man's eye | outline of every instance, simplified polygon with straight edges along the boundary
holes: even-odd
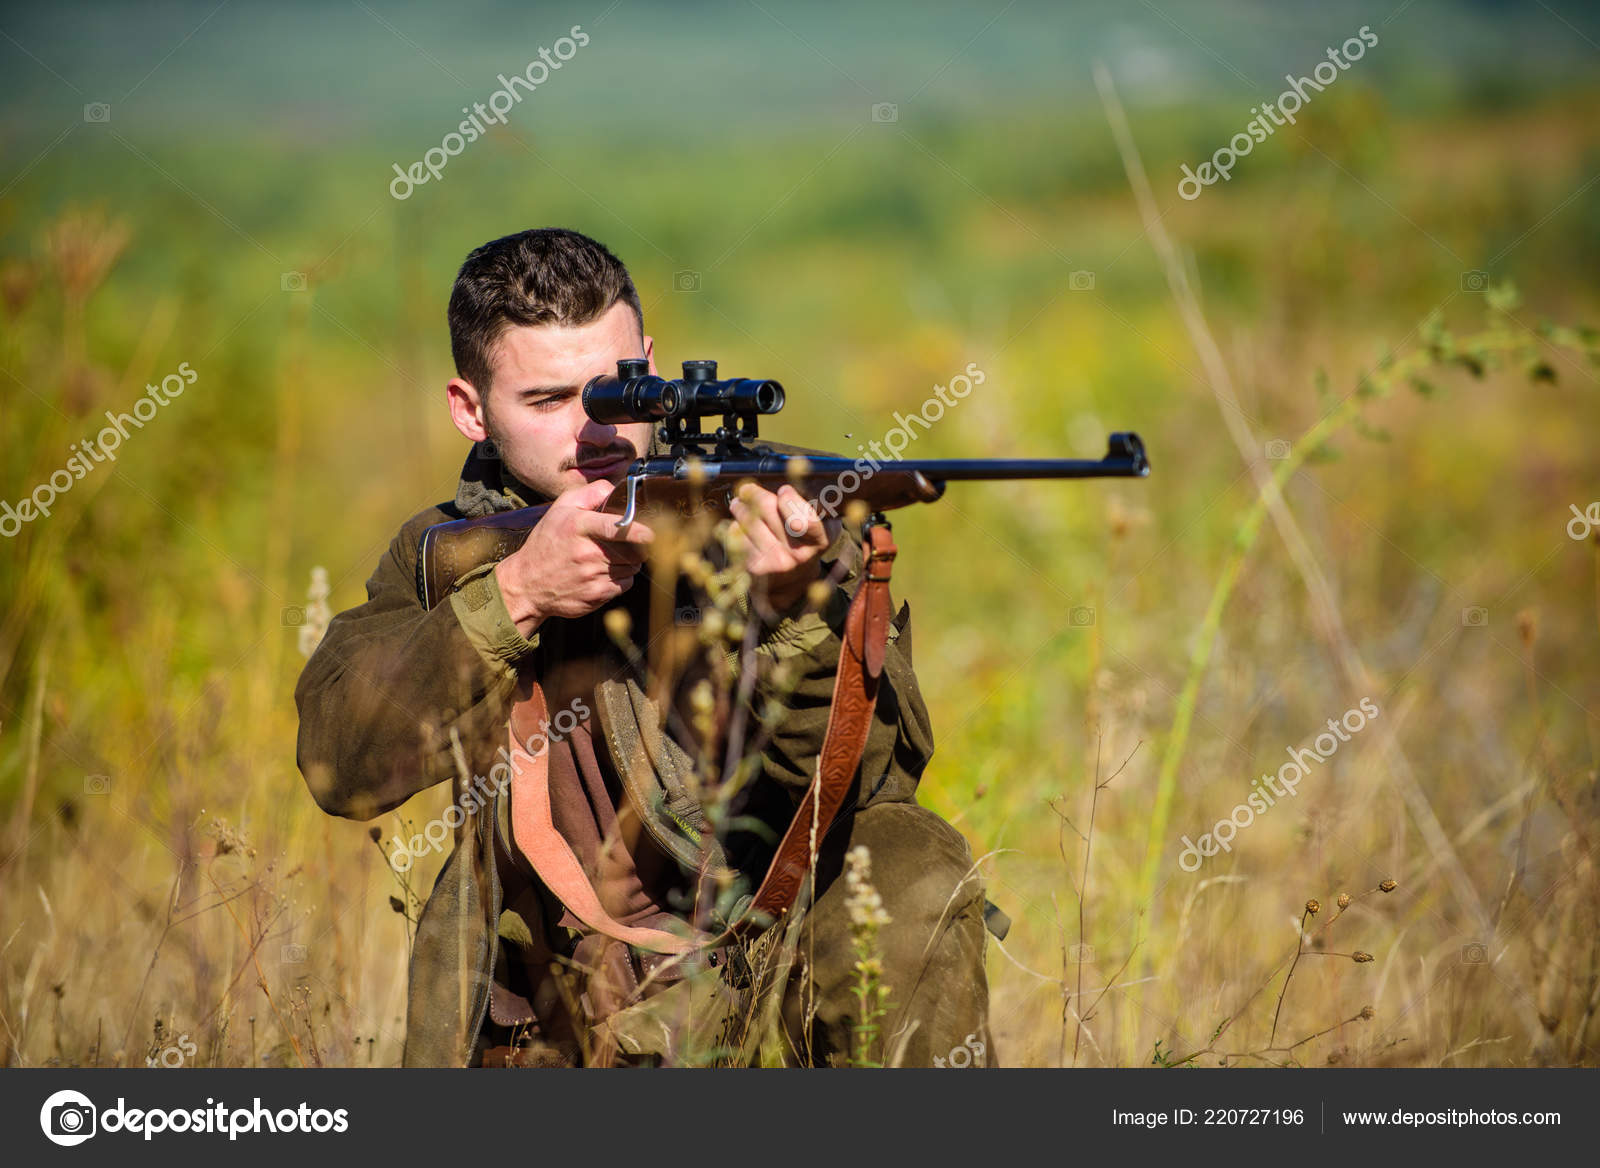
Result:
[[[567,400],[568,395],[560,394],[531,399],[529,403],[534,409],[547,412],[560,408]]]

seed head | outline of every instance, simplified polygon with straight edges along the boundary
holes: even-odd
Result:
[[[847,852],[845,878],[848,895],[845,904],[853,931],[874,930],[891,922],[884,908],[880,896],[870,881],[871,866],[870,853],[865,846],[859,845]]]
[[[1397,882],[1392,879],[1386,879],[1378,885],[1379,890],[1386,894],[1393,892],[1397,886]]]
[[[631,631],[632,620],[629,612],[620,608],[614,608],[606,612],[604,619],[604,626],[608,634],[614,642],[621,643],[627,640]]]
[[[1306,915],[1315,915],[1319,913],[1321,908],[1320,903],[1317,899],[1313,898],[1306,901],[1305,908]]]
[[[685,552],[679,559],[679,569],[695,586],[704,588],[712,573],[710,564],[698,552]]]
[[[728,521],[718,522],[715,532],[726,554],[739,564],[747,543],[743,530],[737,523]]]
[[[1365,1005],[1359,1013],[1359,1017],[1363,1020],[1371,1020],[1375,1015],[1375,1009],[1370,1005]]]
[[[1357,963],[1368,963],[1373,961],[1374,957],[1369,953],[1357,950],[1352,955],[1352,960]]]
[[[1341,910],[1346,909],[1350,904],[1352,900],[1351,896],[1345,892],[1341,892],[1337,899],[1337,907]]]

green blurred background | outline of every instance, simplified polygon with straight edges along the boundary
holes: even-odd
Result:
[[[1539,338],[1539,323],[1594,320],[1600,264],[1600,20],[1586,5],[1492,3],[601,3],[563,5],[331,3],[8,6],[0,17],[0,501],[19,501],[149,383],[188,362],[198,382],[0,550],[0,925],[7,1062],[136,1062],[178,1030],[204,1035],[202,1062],[396,1062],[406,926],[409,903],[359,826],[322,818],[295,771],[293,688],[311,568],[327,568],[334,612],[350,606],[402,520],[452,493],[465,447],[443,408],[450,363],[444,308],[456,267],[474,245],[521,228],[559,224],[595,235],[630,264],[662,364],[715,356],[729,373],[782,379],[790,401],[772,436],[841,450],[880,436],[972,361],[988,380],[908,452],[924,456],[1098,455],[1108,429],[1142,432],[1156,469],[1147,483],[973,486],[897,519],[897,590],[918,612],[917,661],[939,745],[923,796],[965,831],[1017,929],[990,961],[1002,1060],[1149,1063],[1153,1049],[1196,1048],[1296,942],[1286,923],[1306,897],[1411,878],[1354,926],[1381,958],[1287,1004],[1307,1034],[1375,1000],[1392,1020],[1300,1050],[1297,1061],[1594,1061],[1594,1019],[1548,986],[1550,968],[1600,968],[1557,949],[1593,932],[1564,896],[1591,878],[1569,857],[1543,886],[1514,857],[1582,855],[1600,730],[1594,550],[1563,526],[1599,495],[1594,363]],[[1260,769],[1362,697],[1335,663],[1302,573],[1269,523],[1207,635],[1203,618],[1256,492],[1151,246],[1090,72],[1098,61],[1114,79],[1168,231],[1233,379],[1259,464],[1327,415],[1386,352],[1416,352],[1428,312],[1463,334],[1497,328],[1555,377],[1453,369],[1380,401],[1290,478],[1285,494],[1460,868],[1422,831],[1376,746],[1340,755],[1314,796],[1273,814],[1197,877],[1177,871],[1176,840],[1224,816]],[[1286,86],[1364,25],[1379,43],[1216,185],[1185,202],[1175,185]],[[491,94],[577,24],[590,40],[493,129],[402,202],[388,185]],[[1434,975],[1476,938],[1501,955],[1511,1006],[1469,980],[1443,994]],[[1082,936],[1075,898],[1097,746],[1110,764],[1140,750],[1099,801]],[[1144,876],[1162,759],[1175,784],[1156,888]],[[1138,982],[1108,994],[1075,1056],[1077,989]],[[1488,280],[1520,288],[1484,326]],[[1467,871],[1484,915],[1450,883]],[[1193,674],[1192,730],[1175,734]]]

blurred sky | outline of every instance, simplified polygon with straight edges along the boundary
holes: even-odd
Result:
[[[1569,0],[1527,4],[1423,0],[1311,3],[1109,0],[953,3],[948,0],[828,0],[797,5],[768,0],[701,0],[681,3],[593,0],[517,4],[496,0],[439,4],[374,0],[87,3],[69,2],[0,7],[0,149],[53,136],[89,102],[109,103],[114,123],[132,130],[246,137],[263,133],[339,141],[361,136],[437,139],[454,126],[460,105],[488,97],[499,73],[518,70],[578,24],[592,42],[517,112],[518,121],[557,133],[616,134],[626,128],[665,138],[741,130],[781,133],[787,124],[860,119],[873,102],[891,102],[931,117],[942,112],[971,114],[1084,94],[1095,59],[1111,64],[1128,100],[1170,104],[1209,97],[1254,102],[1279,91],[1285,71],[1308,72],[1325,51],[1367,24],[1380,39],[1359,69],[1394,104],[1492,103],[1509,87],[1556,85],[1593,71],[1600,48],[1600,18],[1595,5]]]

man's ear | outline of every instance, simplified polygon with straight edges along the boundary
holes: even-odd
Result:
[[[485,421],[484,404],[477,389],[470,383],[458,377],[447,382],[447,398],[453,424],[462,435],[475,442],[484,441],[488,436]]]
[[[649,373],[653,376],[659,376],[654,358],[653,345],[653,338],[645,334],[643,338],[645,353],[648,363],[648,367]]]

